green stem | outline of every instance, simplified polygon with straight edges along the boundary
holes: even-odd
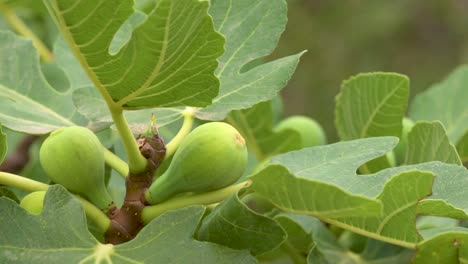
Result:
[[[171,156],[176,150],[185,137],[189,134],[192,129],[193,124],[194,120],[194,112],[193,108],[187,107],[183,112],[184,120],[182,126],[175,137],[166,145],[166,151],[165,158],[167,158]]]
[[[123,109],[119,107],[114,108],[110,107],[110,109],[113,120],[122,140],[125,149],[128,156],[129,164],[128,163],[130,173],[138,174],[146,170],[147,161],[141,154],[139,148],[135,139],[131,131],[127,121],[123,113]]]
[[[193,205],[208,205],[221,202],[242,188],[250,186],[251,181],[246,181],[241,183],[210,192],[198,194],[183,196],[176,197],[156,205],[148,206],[145,207],[142,212],[142,219],[144,224],[148,224],[151,220],[164,213],[168,211]]]
[[[14,187],[26,191],[30,192],[39,191],[47,191],[50,185],[23,177],[13,174],[4,172],[0,172],[0,183],[7,186]],[[104,213],[98,208],[88,201],[76,195],[73,195],[78,199],[82,205],[88,218],[89,218],[96,223],[103,233],[107,230],[110,225],[110,221]]]
[[[105,147],[103,146],[105,162],[118,173],[125,178],[128,174],[129,170],[127,163],[121,159],[120,158]]]
[[[13,187],[30,192],[39,191],[45,191],[48,189],[49,185],[23,177],[13,174],[4,172],[0,172],[0,184]]]
[[[110,226],[111,222],[109,218],[98,208],[92,204],[92,203],[85,199],[76,195],[74,196],[79,200],[82,205],[85,212],[88,218],[92,220],[100,230],[103,234],[107,231]]]
[[[15,13],[11,8],[4,4],[0,4],[0,12],[2,12],[6,20],[11,27],[19,34],[27,38],[31,39],[33,44],[38,51],[43,61],[49,63],[54,61],[54,56],[52,53],[37,36],[33,33]]]

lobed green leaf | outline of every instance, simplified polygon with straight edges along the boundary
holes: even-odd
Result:
[[[290,244],[300,254],[297,256],[306,256],[308,263],[322,263],[326,264],[339,263],[349,263],[353,264],[374,263],[390,264],[397,263],[408,263],[414,254],[414,251],[372,239],[364,238],[363,242],[362,249],[356,250],[348,247],[343,243],[342,238],[346,233],[337,236],[329,231],[331,230],[317,219],[309,216],[290,214],[280,214],[277,217],[288,231],[288,235],[292,235],[289,240]],[[304,255],[304,245],[311,245]]]
[[[401,121],[405,112],[409,95],[409,80],[406,76],[394,73],[365,73],[353,77],[343,82],[341,92],[336,96],[335,120],[335,124],[339,135],[342,140],[348,140],[371,137],[384,136],[392,136],[399,137],[402,129]]]
[[[417,253],[413,261],[414,264],[437,263],[445,263],[449,264],[454,263],[466,263],[468,260],[468,229],[461,227],[450,227],[446,228],[439,228],[427,230],[422,232],[426,239],[417,246]]]
[[[200,206],[196,206],[169,212],[159,217],[152,221],[130,242],[116,246],[112,259],[118,262],[123,262],[131,260],[141,263],[149,262],[156,263],[189,263],[193,262],[202,263],[256,263],[255,258],[249,255],[247,251],[239,251],[230,249],[213,243],[197,241],[193,237],[195,231],[204,213],[204,209]]]
[[[232,196],[214,209],[203,221],[198,232],[198,238],[204,241],[208,241],[227,246],[234,249],[242,249],[249,250],[252,255],[258,255],[272,250],[280,245],[286,239],[287,235],[281,226],[274,220],[268,217],[256,213],[250,209],[243,203],[239,199],[238,194]]]
[[[214,31],[213,23],[207,12],[209,1],[183,0],[178,1],[164,0],[159,1],[143,23],[135,27],[129,40],[120,48],[118,53],[113,55],[109,52],[116,52],[115,46],[120,47],[126,39],[112,46],[112,43],[122,26],[126,26],[125,22],[135,13],[133,6],[134,2],[130,0],[115,1],[111,0],[87,1],[78,2],[67,0],[45,0],[45,3],[77,59],[90,79],[109,104],[113,103],[127,109],[145,108],[163,106],[207,106],[218,93],[219,82],[213,73],[217,66],[217,59],[223,52],[224,37]]]
[[[336,96],[335,119],[335,124],[339,137],[343,140],[348,140],[371,137],[384,136],[390,136],[401,137],[402,121],[407,106],[409,95],[409,80],[406,76],[394,73],[365,73],[353,77],[343,82],[341,92]],[[391,166],[386,156],[367,163],[361,170],[369,174]]]
[[[456,144],[461,139],[468,129],[468,93],[466,88],[468,84],[468,65],[462,65],[453,71],[446,79],[439,83],[432,86],[424,92],[417,95],[411,103],[409,114],[414,121],[423,120],[431,121],[438,120],[443,124],[446,129],[448,137],[451,143]]]
[[[259,160],[272,156],[300,148],[302,144],[300,136],[296,131],[291,130],[276,132],[273,129],[273,118],[272,101],[257,104],[249,109],[232,111],[227,118],[227,121],[239,131],[245,139],[249,150],[253,152]]]
[[[417,122],[408,135],[408,145],[405,164],[415,164],[433,161],[439,161],[452,164],[461,165],[461,161],[456,149],[450,142],[446,134],[446,132],[443,126],[439,121],[433,122]]]
[[[276,46],[280,36],[284,30],[287,19],[287,6],[285,0],[260,0],[256,1],[246,0],[212,0],[209,12],[213,17],[216,29],[226,37],[225,53],[219,60],[220,64],[215,72],[220,81],[220,89],[219,94],[213,101],[211,105],[197,113],[198,118],[209,120],[223,120],[230,111],[249,108],[257,103],[270,100],[284,87],[293,74],[303,52],[264,64],[256,63],[255,67],[249,67],[250,63],[258,60],[270,54]]]
[[[0,197],[0,234],[0,263],[131,263],[144,263],[148,261],[158,263],[188,263],[196,259],[204,263],[256,263],[254,258],[245,251],[237,251],[215,244],[193,240],[193,234],[204,212],[201,206],[182,209],[165,214],[148,224],[132,241],[116,246],[109,244],[101,244],[89,233],[86,223],[86,218],[80,203],[61,186],[56,185],[49,188],[45,198],[44,209],[40,215],[31,215],[10,199]],[[178,255],[173,252],[184,252]]]
[[[77,263],[88,257],[92,257],[103,249],[104,245],[99,246],[99,242],[88,232],[86,224],[86,218],[79,202],[72,196],[61,186],[52,186],[46,194],[43,212],[38,216],[30,214],[10,199],[0,198],[0,221],[3,225],[0,225],[0,263],[57,263],[68,262]]]
[[[413,165],[404,166],[383,170],[378,173],[379,177],[386,178],[390,177],[395,174],[414,169],[433,173],[437,177],[435,177],[431,196],[419,202],[418,214],[441,216],[452,217],[462,219],[466,219],[468,216],[468,201],[463,198],[465,195],[463,186],[468,186],[468,171],[466,168],[456,165],[437,162],[431,162]]]
[[[381,214],[382,204],[374,198],[380,193],[386,180],[385,178],[374,177],[361,175],[356,175],[356,170],[364,163],[384,154],[396,145],[397,139],[389,137],[363,139],[310,148],[291,152],[275,157],[264,169],[251,177],[253,181],[252,187],[255,191],[268,198],[276,205],[283,209],[300,213],[305,213],[314,215],[319,214],[325,217],[336,217],[358,215],[367,216]],[[322,199],[331,195],[334,199]]]
[[[419,200],[423,199],[431,194],[433,174],[431,173],[414,170],[401,173],[391,178],[386,184],[382,192],[377,198],[383,205],[383,214],[375,217],[363,217],[359,216],[335,219],[331,222],[338,222],[344,225],[364,230],[363,234],[377,239],[411,248],[413,245],[421,240],[415,225],[418,204]]]
[[[420,232],[425,230],[443,227],[454,227],[459,225],[460,221],[456,219],[446,217],[434,216],[419,216],[417,220],[417,227]]]
[[[468,186],[468,172],[464,167],[438,162],[433,162],[387,169],[371,175],[356,175],[356,170],[364,163],[388,151],[396,143],[394,138],[371,138],[339,143],[291,152],[275,157],[264,169],[251,177],[253,181],[252,188],[261,195],[268,198],[273,204],[285,211],[316,216],[328,222],[349,228],[364,235],[409,247],[413,247],[420,239],[415,228],[415,218],[417,214],[435,215],[462,218],[467,218],[468,204],[464,198],[464,186]],[[333,199],[323,199],[323,197],[333,197]],[[433,181],[433,175],[437,176]]]
[[[64,126],[68,126],[85,123],[84,118],[78,114],[72,102],[71,91],[60,92],[53,88],[46,80],[42,72],[37,52],[30,41],[9,32],[0,32],[0,50],[13,50],[16,52],[1,52],[0,57],[0,103],[2,106],[0,109],[0,122],[3,126],[16,131],[34,134],[44,134]]]
[[[314,218],[309,216],[293,214],[289,213],[280,213],[274,217],[281,225],[286,231],[288,236],[285,243],[289,243],[289,245],[303,254],[308,254],[312,248],[316,246],[316,244],[314,241],[313,236],[318,220]]]

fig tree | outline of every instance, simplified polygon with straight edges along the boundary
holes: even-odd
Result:
[[[311,147],[326,144],[327,141],[325,133],[323,129],[319,123],[312,119],[306,116],[296,115],[298,116],[292,116],[283,120],[275,127],[275,131],[280,132],[289,129],[293,130],[298,132],[302,140],[303,148]]]
[[[193,130],[183,141],[176,152],[171,163],[166,171],[158,178],[153,183],[145,195],[146,200],[151,204],[159,203],[181,193],[201,193],[216,190],[230,185],[237,181],[242,175],[245,169],[247,162],[247,151],[244,138],[240,134],[235,128],[228,124],[220,122],[211,122],[200,126]]]
[[[103,150],[100,142],[96,135],[87,128],[77,126],[73,126],[59,129],[51,133],[43,143],[40,150],[40,162],[46,173],[53,182],[60,184],[70,191],[84,197],[103,210],[107,209],[112,203],[112,199],[107,191],[105,184],[105,163]]]
[[[24,197],[20,203],[21,204],[19,205],[32,214],[34,214],[38,215],[42,212],[43,208],[44,196],[45,198],[46,191],[37,191],[29,194]]]

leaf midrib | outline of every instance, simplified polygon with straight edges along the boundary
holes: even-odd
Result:
[[[374,109],[371,113],[366,123],[361,131],[360,139],[361,138],[365,138],[369,135],[367,133],[372,121],[373,121],[375,117],[380,110],[387,102],[389,100],[395,95],[395,93],[401,89],[402,85],[402,84],[407,80],[404,79],[400,80],[398,84],[395,85],[395,89],[386,95],[380,103]]]
[[[66,124],[71,125],[75,125],[74,123],[67,119],[48,107],[33,100],[29,97],[23,95],[19,93],[12,89],[6,89],[8,88],[0,84],[0,90],[4,90],[8,93],[12,94],[21,100],[25,101],[29,103],[28,105],[35,105],[43,109],[52,116],[65,123]]]
[[[103,97],[105,101],[109,108],[117,108],[115,103],[103,84],[99,80],[94,72],[92,71],[90,66],[81,52],[78,46],[75,42],[73,37],[62,16],[63,12],[59,9],[57,5],[56,0],[48,0],[49,5],[45,4],[47,8],[52,8],[49,13],[57,14],[53,16],[62,32],[62,34],[76,58],[82,67],[85,72],[93,83]],[[119,6],[125,2],[121,0]],[[115,8],[118,9],[119,7]]]
[[[173,7],[171,3],[169,10],[167,18],[165,27],[164,38],[162,42],[163,44],[161,48],[160,55],[156,66],[150,75],[142,86],[133,92],[119,100],[116,104],[122,107],[127,103],[142,93],[145,92],[159,74],[163,64],[165,63],[165,59],[168,46],[169,25],[172,17]],[[154,10],[157,10],[158,6],[156,6]]]

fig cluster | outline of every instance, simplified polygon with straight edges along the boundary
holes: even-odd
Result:
[[[243,175],[247,162],[247,150],[244,138],[235,128],[228,124],[220,122],[211,122],[195,128],[181,143],[166,171],[156,179],[145,193],[144,197],[149,204],[156,204],[179,195],[209,192],[226,187],[234,183]],[[51,133],[48,138],[44,141],[40,150],[40,161],[43,168],[52,182],[60,184],[72,192],[85,198],[105,212],[113,203],[112,199],[107,190],[104,177],[105,163],[103,148],[95,134],[87,128],[76,126],[61,128]],[[42,204],[43,196],[42,200],[34,199]]]

